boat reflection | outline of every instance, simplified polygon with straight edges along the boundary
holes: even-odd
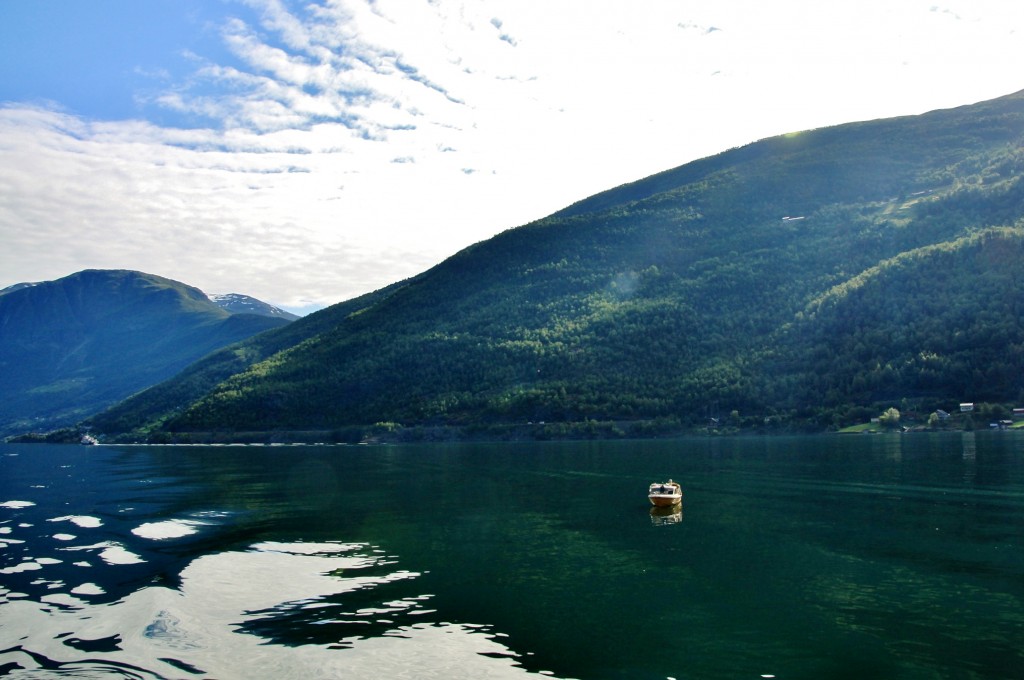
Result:
[[[683,518],[682,507],[681,502],[671,506],[651,507],[650,514],[651,521],[654,526],[667,526],[681,523]]]

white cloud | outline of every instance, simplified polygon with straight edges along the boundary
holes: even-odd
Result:
[[[0,284],[59,277],[85,267],[125,267],[170,276],[213,292],[241,291],[284,306],[331,303],[417,273],[464,246],[544,215],[600,190],[768,135],[831,124],[969,103],[1022,88],[1014,67],[1024,56],[1024,4],[1007,1],[867,1],[852,6],[799,0],[770,3],[750,0],[628,3],[572,0],[551,3],[510,0],[481,1],[327,0],[312,4],[249,0],[259,21],[225,20],[222,36],[238,62],[216,63],[198,55],[195,74],[155,100],[162,106],[208,119],[208,127],[182,130],[136,121],[91,121],[52,109],[10,104],[0,110]]]

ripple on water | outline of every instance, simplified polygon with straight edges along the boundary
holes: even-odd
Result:
[[[106,591],[101,587],[93,583],[84,583],[70,590],[70,593],[77,595],[91,595],[96,596],[105,594]]]
[[[80,515],[69,515],[67,516],[58,517],[48,519],[49,522],[70,522],[81,528],[97,528],[102,526],[102,520],[96,517]]]
[[[21,509],[34,506],[36,504],[30,501],[13,500],[0,503],[0,507],[4,508],[13,509]]]
[[[133,529],[131,533],[142,538],[153,540],[163,540],[183,537],[197,533],[197,527],[206,523],[190,520],[173,519],[157,522],[145,523]]]
[[[111,541],[106,541],[95,544],[83,546],[71,546],[60,548],[58,550],[71,552],[78,551],[96,551],[101,560],[110,565],[123,565],[136,564],[146,562],[143,558],[136,554],[124,548],[120,543]]]
[[[193,560],[181,573],[180,588],[148,585],[113,603],[91,604],[88,597],[102,594],[102,588],[90,582],[80,584],[67,593],[53,593],[37,600],[17,599],[0,604],[0,615],[20,621],[18,632],[0,628],[0,666],[69,674],[126,674],[138,677],[180,677],[182,672],[209,677],[379,677],[408,674],[410,668],[418,668],[424,676],[454,678],[521,678],[528,672],[516,663],[517,658],[486,625],[444,623],[429,605],[433,596],[418,590],[419,572],[395,568],[398,558],[361,543],[266,543],[244,550],[205,555]],[[358,636],[344,621],[363,620]],[[117,546],[99,543],[87,549],[107,551]]]
[[[223,511],[202,511],[193,513],[190,518],[175,518],[153,522],[146,522],[131,530],[131,534],[150,540],[163,540],[186,537],[195,534],[203,527],[219,525],[223,519],[230,517],[231,513]]]

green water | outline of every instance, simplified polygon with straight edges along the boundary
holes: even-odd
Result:
[[[128,664],[138,676],[167,677],[167,663],[196,678],[225,667],[245,676],[306,677],[376,677],[379,672],[410,677],[511,677],[541,672],[564,678],[1024,678],[1024,438],[1015,432],[935,435],[706,439],[672,441],[331,447],[0,447],[0,502],[27,501],[33,505],[0,507],[0,541],[14,539],[0,551],[4,572],[0,596],[0,674],[51,665],[64,671],[90,660],[110,674]],[[672,477],[683,484],[684,500],[679,513],[653,514],[645,496],[648,483]],[[222,656],[248,640],[273,665],[233,666]],[[27,641],[12,633],[20,617],[41,631]],[[71,526],[66,517],[95,517],[96,527]],[[162,648],[169,626],[177,636],[173,654]],[[138,560],[109,559],[112,545]],[[303,667],[315,653],[320,674]],[[61,526],[75,539],[53,540]],[[70,632],[83,642],[67,651]],[[30,559],[41,567],[20,571]]]

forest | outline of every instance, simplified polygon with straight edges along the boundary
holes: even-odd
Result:
[[[689,428],[836,429],[880,415],[893,406],[922,418],[966,400],[1011,406],[1024,400],[1024,331],[1021,326],[1021,281],[1024,274],[1024,94],[919,116],[851,124],[771,138],[604,192],[548,217],[473,245],[419,276],[333,307],[213,354],[171,380],[141,393],[88,422],[109,437],[159,440],[198,434],[311,430],[344,433],[432,427],[495,433],[531,424],[542,436],[641,436]]]

